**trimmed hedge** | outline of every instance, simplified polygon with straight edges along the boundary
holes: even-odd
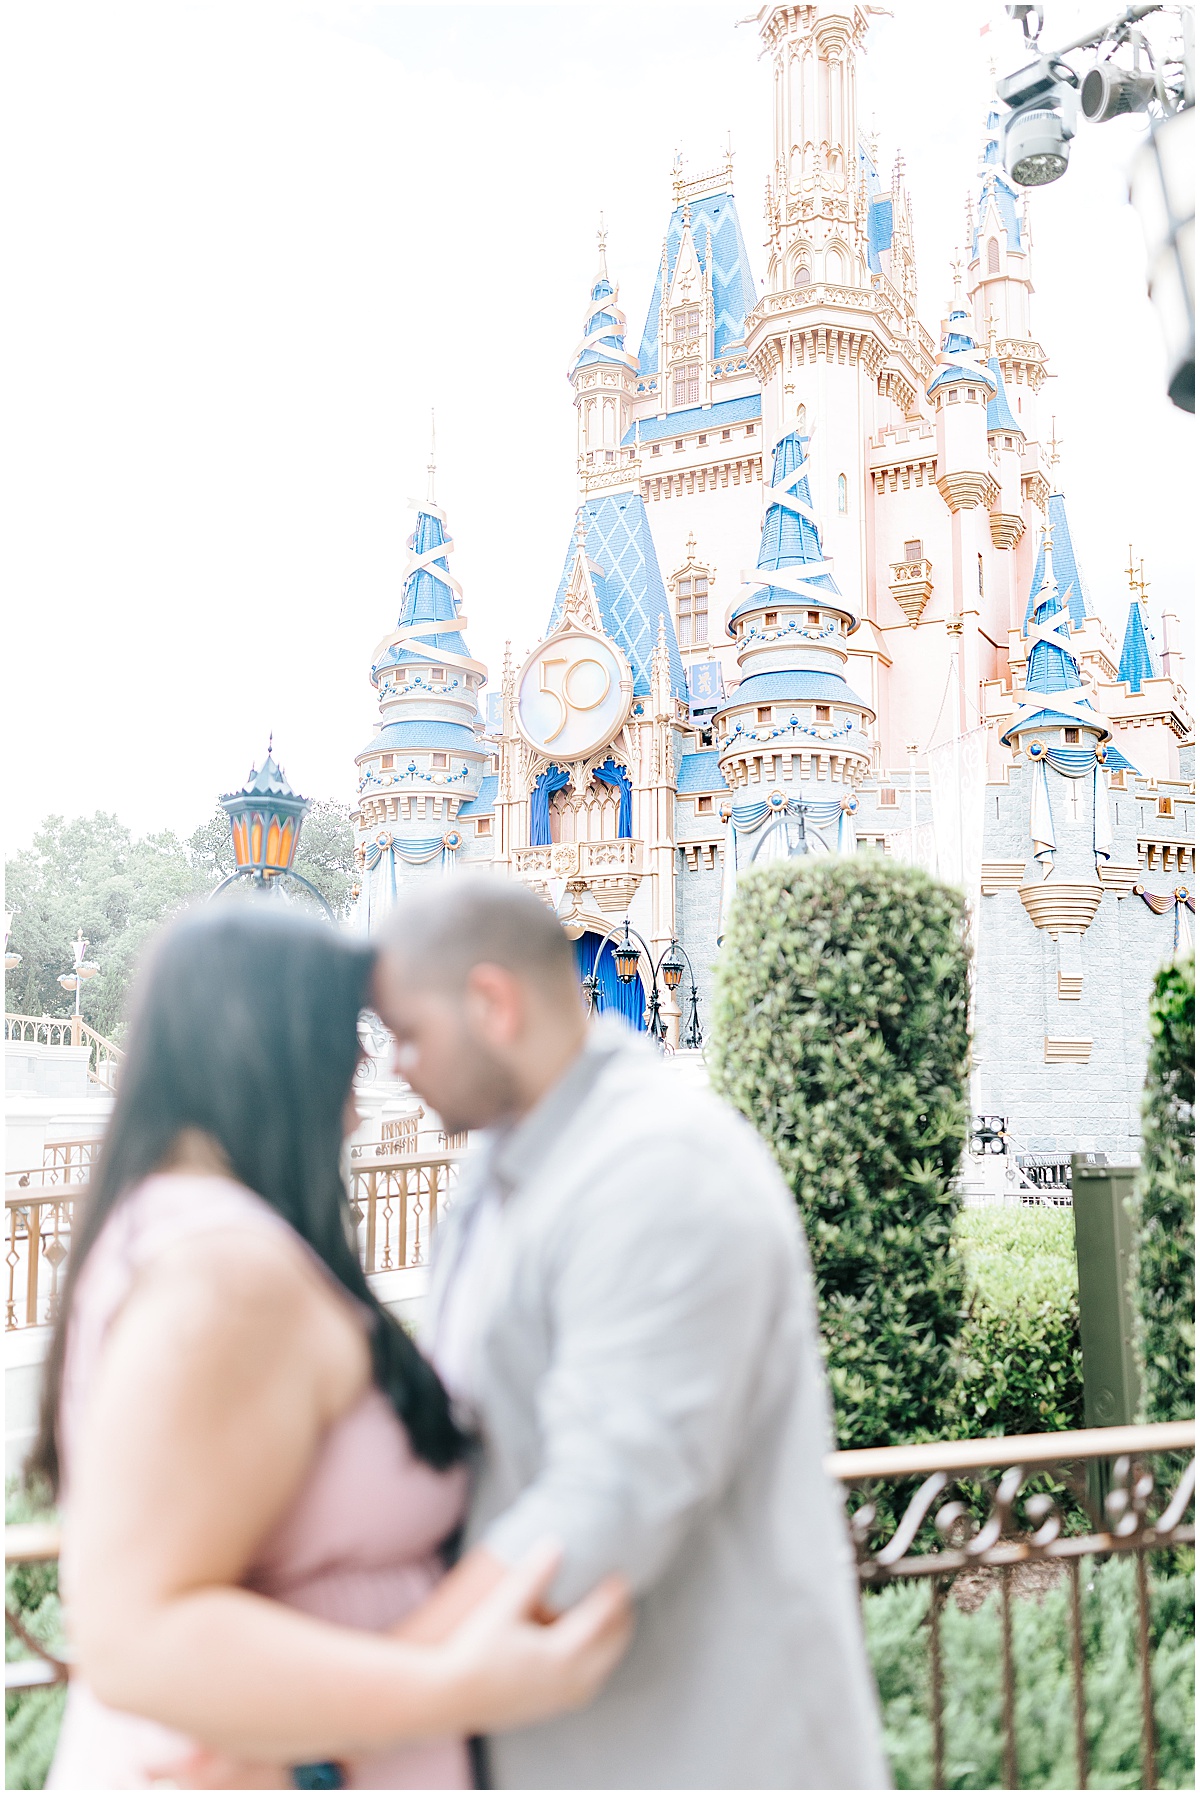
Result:
[[[965,1312],[964,1274],[951,1234],[960,1202],[953,1185],[966,1138],[968,944],[962,896],[916,869],[865,856],[855,859],[804,857],[749,872],[739,887],[717,972],[711,1065],[714,1084],[756,1127],[773,1151],[802,1213],[812,1259],[839,1443],[845,1448],[935,1438],[956,1430],[959,1413],[956,1347]]]
[[[1195,954],[1159,970],[1152,993],[1149,1018],[1151,1039],[1143,1106],[1143,1158],[1133,1200],[1136,1337],[1141,1367],[1144,1417],[1150,1422],[1180,1419],[1195,1414],[1195,1255],[1194,1030]]]
[[[64,1685],[6,1692],[6,1787],[12,1789],[41,1789],[44,1785],[56,1744],[66,1693]],[[25,1628],[51,1648],[63,1650],[63,1630],[59,1598],[57,1564],[22,1563],[6,1567],[6,1609],[17,1615]],[[45,1513],[21,1491],[12,1486],[6,1489],[6,1522],[15,1523],[44,1518]],[[23,1643],[6,1628],[6,1660],[29,1656]]]
[[[962,1411],[956,1432],[962,1437],[996,1434],[1013,1435],[1056,1431],[1083,1426],[1082,1366],[1073,1213],[1067,1208],[989,1208],[963,1211],[954,1231],[967,1268],[968,1313],[961,1340]]]
[[[1141,1712],[1137,1651],[1138,1627],[1133,1564],[1127,1559],[1083,1562],[1083,1618],[1090,1788],[1116,1790],[1140,1787]],[[1041,1598],[1020,1597],[1012,1603],[1019,1783],[1022,1788],[1070,1789],[1077,1787],[1068,1589],[1065,1578]],[[897,1788],[929,1789],[932,1781],[932,1738],[927,1628],[930,1587],[923,1581],[867,1594],[863,1606],[868,1649],[880,1693],[885,1745]],[[943,1612],[942,1631],[947,1788],[998,1789],[1002,1781],[1002,1683],[999,1596],[994,1590],[976,1612],[962,1613],[951,1596]],[[1194,1787],[1194,1582],[1186,1564],[1176,1563],[1168,1574],[1150,1578],[1158,1787]]]

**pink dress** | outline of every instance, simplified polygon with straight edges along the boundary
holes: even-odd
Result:
[[[289,1511],[264,1541],[245,1580],[246,1587],[328,1622],[378,1632],[398,1622],[426,1598],[443,1572],[436,1548],[458,1525],[465,1505],[466,1475],[461,1466],[440,1474],[413,1455],[405,1429],[387,1399],[374,1386],[327,1432]],[[191,1234],[218,1228],[293,1233],[284,1221],[253,1193],[229,1179],[188,1174],[151,1176],[122,1203],[105,1225],[80,1275],[69,1329],[61,1408],[65,1477],[69,1485],[70,1455],[103,1341],[137,1274],[160,1250]],[[155,1787],[192,1748],[192,1741],[157,1724],[102,1705],[79,1677],[73,1677],[48,1787],[96,1790]],[[346,1764],[346,1786],[360,1788],[468,1788],[472,1783],[466,1746],[460,1739],[397,1748]],[[64,1507],[63,1584],[69,1613],[71,1534],[69,1493]]]

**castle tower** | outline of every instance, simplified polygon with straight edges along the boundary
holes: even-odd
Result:
[[[575,395],[579,471],[583,490],[632,482],[635,472],[636,446],[625,441],[630,432],[637,360],[625,350],[626,318],[618,303],[618,289],[609,278],[606,259],[607,235],[602,225],[598,233],[599,263],[585,315],[583,335],[577,347],[569,376]]]
[[[1017,415],[1030,441],[1038,436],[1035,399],[1046,376],[1045,352],[1032,335],[1030,299],[1033,290],[1029,215],[1003,168],[999,108],[992,104],[987,113],[984,143],[976,191],[968,204],[968,247],[967,294],[979,339],[985,339],[993,328],[997,337],[996,353],[1005,378],[1012,388]]]
[[[361,920],[369,930],[393,904],[399,887],[409,879],[475,859],[491,859],[490,818],[496,780],[490,774],[492,751],[483,738],[477,695],[487,680],[484,664],[471,658],[462,633],[467,621],[461,610],[461,587],[448,568],[454,542],[446,535],[444,511],[435,503],[432,452],[427,499],[413,506],[417,514],[398,625],[375,649],[370,677],[379,699],[379,731],[356,758],[359,771],[355,845],[362,874]]]
[[[775,447],[755,582],[732,607],[726,628],[736,642],[741,681],[713,719],[720,771],[732,792],[730,834],[726,849],[727,903],[737,869],[753,860],[809,851],[849,850],[855,846],[853,815],[857,807],[855,789],[870,768],[871,749],[867,731],[875,716],[846,682],[846,638],[859,620],[833,579],[833,562],[825,557],[810,488],[807,438],[792,430]]]

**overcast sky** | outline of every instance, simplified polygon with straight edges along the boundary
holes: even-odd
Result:
[[[637,342],[667,219],[671,157],[680,146],[693,173],[716,165],[731,130],[742,225],[759,276],[762,192],[769,153],[768,83],[753,26],[734,27],[749,6],[437,6],[28,0],[4,8],[0,105],[8,365],[5,387],[7,842],[20,847],[45,814],[113,810],[136,829],[192,829],[263,751],[270,730],[294,785],[313,796],[353,796],[355,753],[373,733],[370,651],[396,620],[411,496],[423,493],[430,405],[437,405],[439,492],[453,528],[473,650],[497,667],[507,637],[521,653],[543,630],[573,523],[575,437],[566,368],[579,335],[602,207],[609,227],[609,263]],[[1196,482],[1193,423],[1165,401],[1158,324],[1146,298],[1141,227],[1124,202],[1124,171],[1137,126],[1083,128],[1066,179],[1034,196],[1035,330],[1050,354],[1065,489],[1080,558],[1096,605],[1115,625],[1124,617],[1126,542],[1145,557],[1152,606],[1190,613]],[[876,22],[859,92],[886,171],[902,147],[914,200],[923,316],[936,330],[978,155],[990,52],[1004,71],[1019,61],[1019,36],[999,7],[895,0],[895,17]],[[1062,42],[1108,8],[1048,1],[1047,44]]]

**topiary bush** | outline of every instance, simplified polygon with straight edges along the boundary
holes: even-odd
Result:
[[[965,1260],[969,1307],[960,1342],[962,1389],[958,1433],[963,1437],[998,1434],[1014,1435],[1055,1431],[1083,1426],[1082,1364],[1073,1212],[1068,1208],[1015,1207],[965,1210],[959,1217],[954,1235]]]
[[[839,1443],[844,1448],[942,1437],[958,1429],[956,1346],[964,1315],[964,1274],[951,1234],[960,1202],[953,1186],[966,1140],[968,1050],[968,944],[962,896],[918,870],[865,856],[856,859],[804,857],[749,872],[739,887],[717,972],[710,1065],[715,1086],[752,1122],[771,1148],[800,1207],[811,1253]]]
[[[1150,1047],[1143,1105],[1143,1157],[1134,1197],[1134,1304],[1145,1419],[1164,1422],[1195,1415],[1194,1118],[1194,1040],[1195,954],[1159,970],[1150,1000]]]

